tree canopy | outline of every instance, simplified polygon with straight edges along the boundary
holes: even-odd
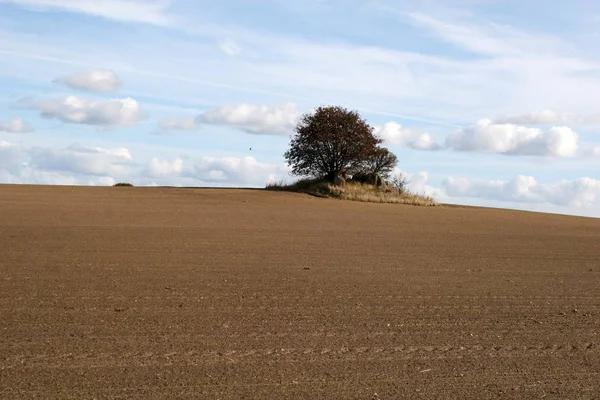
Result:
[[[292,137],[289,150],[284,154],[293,174],[325,179],[331,182],[340,174],[371,173],[386,175],[393,169],[397,162],[396,156],[390,153],[388,149],[380,147],[382,140],[374,135],[374,129],[355,111],[350,111],[340,106],[318,107],[314,112],[303,115],[295,130],[295,135]]]

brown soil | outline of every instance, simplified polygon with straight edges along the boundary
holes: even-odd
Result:
[[[0,399],[184,399],[417,399],[483,399],[502,398],[591,399],[600,397],[600,220],[489,209],[442,207],[433,208],[348,202],[287,193],[246,190],[0,186]]]

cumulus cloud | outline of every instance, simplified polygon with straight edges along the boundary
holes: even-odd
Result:
[[[77,144],[72,145],[61,149],[37,148],[30,149],[31,165],[37,169],[45,171],[60,171],[101,176],[121,176],[131,174],[132,157],[128,149],[122,147],[117,148],[88,147]]]
[[[406,179],[406,186],[408,190],[414,193],[430,196],[437,200],[441,199],[443,195],[443,191],[436,187],[429,185],[429,175],[427,171],[410,172],[404,171],[397,167],[390,173],[393,177],[401,175]]]
[[[157,158],[152,158],[148,163],[144,171],[144,175],[148,177],[155,178],[178,176],[182,172],[183,168],[183,160],[180,158],[176,158],[170,161],[166,160],[160,160]]]
[[[536,181],[534,177],[520,175],[509,181],[497,180],[493,181],[471,180],[472,179],[450,177],[444,181],[443,185],[448,196],[455,197],[471,197],[513,202],[534,203],[544,203],[562,206],[587,207],[595,205],[600,194],[600,181],[591,178],[585,177],[574,180],[563,180],[553,183],[546,184]]]
[[[572,124],[578,124],[586,122],[586,118],[577,114],[564,112],[560,112],[549,110],[541,110],[535,112],[520,114],[514,114],[502,116],[494,119],[494,123],[499,124],[509,124],[532,125]]]
[[[99,177],[92,179],[88,179],[87,184],[89,186],[112,186],[117,183],[115,179],[112,177],[104,176],[106,177]]]
[[[121,84],[121,82],[118,76],[114,71],[108,70],[95,70],[87,72],[55,79],[55,83],[63,84],[73,89],[96,92],[113,92],[118,90]]]
[[[199,116],[197,120],[202,123],[220,125],[226,125],[234,127],[249,133],[263,135],[287,135],[292,133],[296,124],[300,117],[296,104],[292,103],[287,103],[275,107],[263,106],[257,106],[246,104],[228,106],[212,109]]]
[[[111,177],[102,176],[98,177],[90,177],[83,175],[54,171],[45,171],[26,166],[23,166],[18,173],[19,174],[2,176],[2,171],[0,171],[0,178],[2,182],[15,183],[41,184],[46,185],[76,185],[99,186],[113,186],[117,181]]]
[[[547,131],[511,124],[497,124],[489,119],[482,119],[471,127],[462,129],[450,135],[446,141],[446,146],[458,151],[474,151],[491,153],[521,155],[567,157],[575,156],[578,148],[578,134],[568,127],[553,127]]]
[[[191,131],[199,129],[199,125],[195,118],[170,118],[160,121],[158,129],[153,133],[158,134],[162,134],[167,133],[171,131]]]
[[[9,183],[51,184],[62,185],[111,185],[115,183],[115,177],[122,178],[129,178],[131,174],[132,160],[129,151],[124,148],[118,148],[112,149],[96,147],[88,147],[75,144],[65,148],[21,147],[0,140],[0,182]]]
[[[408,146],[416,150],[437,150],[441,148],[441,146],[435,142],[429,133],[420,133],[414,130],[405,127],[395,122],[389,122],[379,127],[375,127],[374,133],[382,139],[383,139],[386,145]]]
[[[132,98],[91,101],[74,96],[70,96],[63,99],[53,99],[34,101],[29,101],[26,106],[41,111],[43,117],[47,118],[56,119],[66,123],[72,123],[96,126],[108,128],[118,126],[130,126],[138,124],[142,118],[139,103]]]
[[[143,170],[143,175],[154,180],[152,181],[167,184],[175,184],[183,182],[193,185],[199,183],[208,185],[225,186],[263,186],[267,183],[282,179],[287,175],[288,169],[283,165],[259,162],[254,157],[202,157],[195,160],[185,161],[178,157],[170,160],[161,160],[155,157],[149,161]]]
[[[409,143],[409,146],[416,150],[437,150],[442,147],[437,143],[434,140],[429,133],[424,133],[419,135],[416,139]]]
[[[16,117],[12,119],[7,121],[0,121],[0,132],[17,133],[29,133],[35,130],[20,117]]]
[[[266,183],[275,181],[277,177],[286,171],[285,167],[272,164],[259,162],[254,157],[245,157],[241,158],[233,157],[224,157],[220,158],[212,157],[205,157],[196,161],[185,173],[186,176],[195,178],[201,181],[218,183],[233,182],[238,182],[242,184],[258,185],[262,186]]]

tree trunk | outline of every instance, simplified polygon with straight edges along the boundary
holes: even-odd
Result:
[[[327,181],[331,183],[335,183],[336,178],[338,177],[339,173],[338,171],[330,171],[327,175],[326,177]]]

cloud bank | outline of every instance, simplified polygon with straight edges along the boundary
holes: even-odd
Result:
[[[497,124],[489,119],[482,119],[471,127],[462,129],[448,136],[446,140],[446,146],[457,151],[470,151],[501,154],[539,156],[571,157],[577,154],[579,135],[568,127],[553,127],[547,131],[511,124]]]
[[[447,195],[451,197],[469,197],[521,203],[544,203],[562,206],[572,206],[580,208],[588,207],[597,204],[600,193],[600,180],[585,177],[573,180],[563,180],[553,183],[541,183],[531,176],[520,175],[509,181],[496,180],[492,181],[475,180],[464,178],[458,178],[450,177],[444,181],[443,185]]]

